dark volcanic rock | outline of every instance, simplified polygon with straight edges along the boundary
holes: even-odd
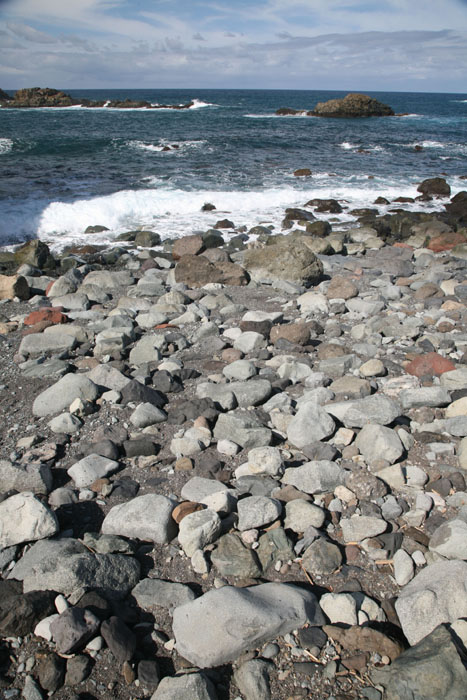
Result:
[[[69,95],[59,90],[48,88],[33,87],[21,89],[16,92],[13,99],[8,102],[8,107],[64,107],[79,104],[79,100],[75,100]]]
[[[370,117],[375,116],[394,116],[394,112],[392,108],[366,95],[357,93],[350,93],[342,99],[335,99],[325,102],[317,103],[312,113],[313,116],[341,118]]]
[[[451,188],[444,178],[438,177],[426,179],[417,187],[417,191],[425,195],[434,196],[449,196],[451,192]]]
[[[186,284],[191,287],[201,287],[209,283],[218,283],[236,286],[245,286],[248,282],[248,276],[243,268],[233,263],[224,262],[213,264],[205,256],[189,255],[183,255],[180,259],[175,268],[175,278],[177,283],[181,282]]]
[[[32,591],[25,594],[21,593],[22,585],[13,581],[0,581],[0,636],[23,636],[32,632],[38,622],[55,611],[54,601],[56,594],[51,591]]]

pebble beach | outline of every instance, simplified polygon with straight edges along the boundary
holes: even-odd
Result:
[[[124,245],[89,243],[57,252],[36,239],[0,255],[0,372],[3,431],[0,467],[0,686],[4,698],[203,700],[245,700],[462,698],[466,688],[467,610],[467,408],[466,247],[467,192],[452,193],[448,178],[433,177],[418,183],[418,201],[386,200],[384,216],[374,206],[351,211],[354,223],[343,226],[333,216],[346,202],[323,198],[283,210],[280,225],[243,227],[207,206],[213,225],[202,232],[161,241],[153,230],[129,232]]]

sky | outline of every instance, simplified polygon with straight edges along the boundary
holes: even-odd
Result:
[[[0,0],[0,87],[8,90],[34,86],[65,88],[214,88],[450,92],[466,93],[467,89],[467,0]]]

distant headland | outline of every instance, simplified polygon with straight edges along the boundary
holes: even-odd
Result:
[[[9,95],[4,91],[0,89],[0,106],[3,108],[32,108],[55,107],[66,107],[79,106],[93,108],[144,109],[168,109],[181,110],[190,109],[195,104],[191,102],[179,105],[157,104],[156,105],[144,100],[107,100],[97,101],[86,99],[73,98],[68,93],[51,88],[46,88],[34,87],[32,88],[24,88],[16,91],[13,97]]]

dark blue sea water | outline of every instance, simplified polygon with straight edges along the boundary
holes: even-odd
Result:
[[[102,224],[111,230],[93,238],[93,242],[109,241],[122,231],[142,227],[157,231],[164,237],[174,237],[209,227],[226,213],[238,225],[252,226],[259,222],[278,224],[286,206],[298,206],[315,197],[345,199],[351,207],[369,206],[376,197],[416,196],[416,184],[426,177],[445,175],[454,193],[467,188],[460,176],[467,175],[467,94],[370,93],[406,116],[349,120],[324,119],[308,117],[275,117],[275,110],[283,106],[310,109],[319,101],[346,95],[338,92],[299,91],[189,90],[92,90],[69,91],[73,96],[94,99],[144,99],[154,103],[180,104],[195,100],[195,106],[188,110],[125,110],[80,108],[0,109],[0,246],[38,236],[58,248],[73,241],[91,241],[82,234],[88,225]],[[313,176],[303,179],[292,176],[297,168],[311,168]],[[203,202],[213,202],[218,211],[208,214],[199,212]],[[163,151],[164,146],[175,144],[179,148]],[[440,202],[426,208],[441,208]]]

